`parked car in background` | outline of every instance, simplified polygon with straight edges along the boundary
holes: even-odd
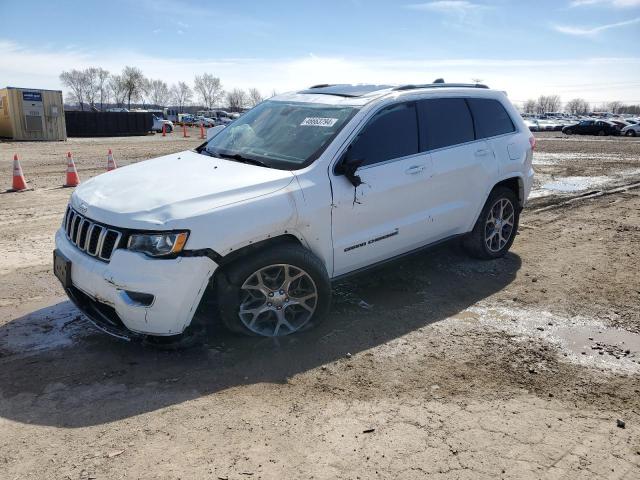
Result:
[[[636,136],[640,135],[640,123],[636,123],[625,127],[621,130],[621,134],[623,135],[630,136]]]
[[[529,118],[524,118],[524,124],[528,127],[530,131],[536,132],[540,131],[540,128],[538,124],[538,120]]]
[[[163,126],[164,124],[166,133],[171,133],[174,128],[174,124],[170,120],[166,120],[155,115],[153,115],[153,122],[152,131],[157,132],[162,132]]]
[[[540,120],[538,121],[538,125],[539,131],[561,131],[563,127],[563,125],[557,121],[555,120],[548,119],[544,120]]]
[[[374,85],[324,85],[276,96],[258,105],[228,126],[211,132],[210,139],[200,147],[129,165],[81,184],[74,190],[57,236],[53,270],[71,299],[99,329],[120,337],[149,339],[188,334],[204,324],[192,321],[197,310],[199,322],[220,322],[232,331],[256,336],[277,337],[303,331],[319,323],[329,310],[333,281],[457,237],[471,255],[486,260],[504,257],[516,238],[520,213],[526,203],[533,181],[532,161],[535,139],[505,94],[482,86],[439,83],[398,87]]]
[[[193,122],[198,126],[202,125],[203,126],[207,128],[213,127],[217,125],[216,121],[213,119],[208,117],[202,116],[197,116],[193,118]]]
[[[629,122],[617,119],[609,119],[608,121],[616,125],[621,129],[622,129],[630,125],[630,123]]]
[[[585,135],[598,135],[602,136],[607,135],[620,135],[620,130],[616,125],[607,121],[590,119],[588,120],[583,120],[577,124],[565,126],[562,130],[562,132],[568,135],[576,134]]]

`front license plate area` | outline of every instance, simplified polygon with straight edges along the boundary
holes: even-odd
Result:
[[[59,250],[54,250],[53,254],[54,268],[54,272],[55,276],[59,279],[65,289],[72,286],[71,277],[71,261],[66,258]]]

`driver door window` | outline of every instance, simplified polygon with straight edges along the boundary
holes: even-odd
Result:
[[[363,160],[362,167],[372,165],[394,159],[417,154],[419,150],[417,119],[415,102],[408,102],[394,105],[386,108],[376,114],[359,135],[348,151],[347,156],[348,160]]]

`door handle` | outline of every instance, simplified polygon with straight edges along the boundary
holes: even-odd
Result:
[[[416,165],[410,167],[405,170],[405,174],[412,175],[420,173],[425,169],[425,165]]]
[[[475,152],[475,156],[476,156],[480,157],[489,155],[489,153],[490,153],[488,149],[480,149]]]

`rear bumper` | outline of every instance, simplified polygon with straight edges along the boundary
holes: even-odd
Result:
[[[180,334],[189,326],[210,278],[218,266],[208,257],[180,257],[173,259],[153,259],[141,254],[119,249],[114,252],[109,263],[97,260],[78,249],[68,241],[63,231],[59,230],[56,235],[56,248],[71,261],[71,288],[67,289],[68,296],[91,320],[97,327],[113,335],[128,338],[143,335],[167,336]],[[148,307],[132,300],[127,291],[153,295],[153,301]]]

